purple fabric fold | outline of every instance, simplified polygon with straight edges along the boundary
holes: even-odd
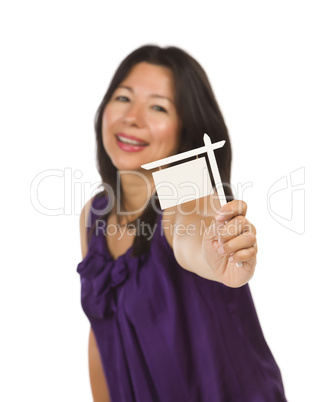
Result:
[[[102,232],[94,233],[89,244],[89,252],[77,268],[81,278],[82,288],[81,292],[82,306],[90,322],[98,344],[111,399],[118,402],[183,402],[187,401],[196,402],[279,402],[286,401],[280,371],[265,340],[261,329],[248,285],[235,289],[202,278],[181,268],[163,234],[160,216],[148,255],[133,257],[130,249],[122,256],[114,260],[108,250],[106,240]],[[95,211],[105,207],[108,199],[96,196],[92,205]],[[92,224],[98,218],[91,212]]]
[[[114,288],[120,286],[123,282],[127,280],[128,274],[128,266],[124,256],[115,261],[105,253],[100,253],[95,250],[90,250],[85,258],[78,266],[77,270],[81,277],[82,299],[83,308],[86,313],[95,317],[104,318],[111,314],[115,311],[115,299],[113,295]]]

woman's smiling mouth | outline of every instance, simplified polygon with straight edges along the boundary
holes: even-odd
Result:
[[[136,137],[132,136],[122,133],[117,133],[116,135],[117,143],[120,149],[121,149],[128,152],[137,152],[143,150],[146,146],[150,145],[149,144]]]

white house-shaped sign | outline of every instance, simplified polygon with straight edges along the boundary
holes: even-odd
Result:
[[[221,206],[226,203],[226,199],[222,185],[220,175],[214,153],[214,150],[224,146],[225,140],[213,144],[209,136],[204,133],[204,146],[143,165],[142,168],[149,170],[160,167],[160,170],[153,172],[153,177],[157,193],[162,210],[163,209],[206,196],[213,193],[213,189],[209,175],[207,163],[204,157],[198,158],[198,155],[207,153],[211,170]],[[161,167],[176,162],[184,160],[196,156],[196,159],[163,169]]]

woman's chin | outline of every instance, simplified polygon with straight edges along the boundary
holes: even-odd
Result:
[[[119,172],[124,171],[132,171],[136,172],[142,171],[143,173],[143,169],[141,167],[141,165],[145,164],[147,162],[132,162],[126,161],[120,162],[122,161],[116,161],[118,162],[113,162],[114,166],[116,167]]]
[[[111,158],[111,160],[114,166],[120,171],[124,170],[127,171],[139,171],[143,172],[147,170],[142,169],[141,166],[147,163],[154,161],[156,159],[152,158],[144,157],[140,158],[140,157],[136,158],[118,157],[113,157],[115,158]]]

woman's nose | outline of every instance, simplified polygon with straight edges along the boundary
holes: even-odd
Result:
[[[130,104],[129,107],[125,113],[124,118],[124,122],[127,124],[134,126],[142,126],[143,124],[144,119],[143,114],[143,109],[140,105],[133,103],[135,104]]]

